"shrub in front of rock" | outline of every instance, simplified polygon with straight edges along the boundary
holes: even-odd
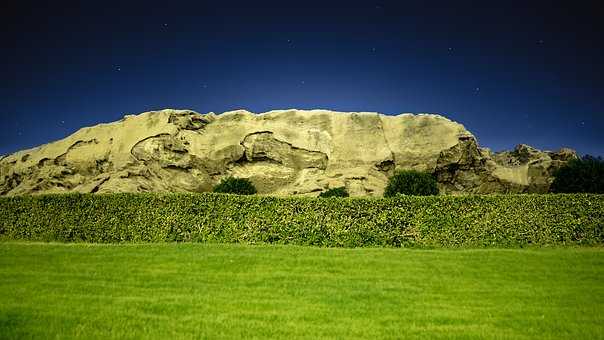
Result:
[[[554,174],[554,180],[549,190],[554,193],[596,193],[600,194],[604,193],[604,160],[600,157],[595,157],[587,155],[581,158],[570,160],[566,165],[557,170]]]
[[[322,198],[337,197],[349,197],[349,193],[347,191],[345,187],[335,187],[337,188],[332,188],[327,190],[327,191],[320,193],[318,197]]]
[[[384,197],[393,197],[400,194],[421,196],[436,195],[439,193],[436,179],[431,174],[412,170],[403,170],[401,171],[397,171],[389,180],[384,193]]]
[[[258,192],[250,180],[245,178],[228,177],[223,179],[213,188],[213,192],[218,193],[226,193],[244,195],[252,195]]]

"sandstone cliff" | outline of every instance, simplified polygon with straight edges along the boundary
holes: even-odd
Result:
[[[324,110],[280,110],[257,114],[242,110],[227,112],[219,115],[198,113],[186,110],[162,110],[126,116],[121,121],[84,128],[61,140],[0,158],[0,195],[14,195],[59,192],[99,192],[185,191],[196,192],[209,191],[222,178],[229,175],[248,178],[255,184],[260,194],[291,195],[316,195],[331,187],[345,186],[353,196],[382,194],[388,178],[397,169],[415,169],[435,173],[442,193],[546,192],[551,182],[553,171],[577,154],[566,148],[558,152],[543,152],[521,144],[514,151],[495,154],[478,146],[475,137],[460,124],[437,115],[428,114],[391,116],[367,112],[336,112]]]

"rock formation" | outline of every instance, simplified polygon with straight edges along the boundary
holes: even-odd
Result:
[[[191,111],[170,109],[125,116],[121,121],[84,128],[61,140],[0,158],[0,195],[12,195],[66,192],[108,193],[116,192],[173,191],[201,192],[208,191],[225,176],[248,177],[262,194],[315,196],[328,188],[345,186],[352,196],[381,196],[389,177],[398,169],[413,169],[435,173],[442,193],[546,192],[552,180],[553,171],[577,155],[573,150],[563,149],[558,152],[543,152],[522,144],[512,151],[494,154],[478,145],[475,137],[460,124],[437,115],[428,114],[391,116],[367,112],[346,113],[323,110],[280,110],[257,114],[242,110],[232,111],[217,115],[213,113],[201,114]]]

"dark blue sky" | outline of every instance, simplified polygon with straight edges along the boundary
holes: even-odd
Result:
[[[290,108],[321,108],[350,111],[376,111],[388,114],[437,112],[461,123],[478,137],[480,144],[498,151],[523,142],[542,149],[574,148],[580,152],[604,156],[604,69],[602,10],[585,2],[568,2],[565,8],[551,3],[500,1],[425,1],[301,2],[177,2],[79,2],[21,2],[18,8],[3,8],[0,26],[4,47],[0,56],[2,80],[0,87],[1,113],[0,155],[62,138],[81,127],[120,119],[125,114],[164,108],[187,108],[203,113],[244,108],[254,112]]]

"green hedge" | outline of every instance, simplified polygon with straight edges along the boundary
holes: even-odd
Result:
[[[400,196],[388,199],[356,198],[326,200],[314,198],[285,198],[220,194],[146,194],[80,194],[6,197],[0,197],[0,238],[15,240],[101,242],[161,242],[168,241],[270,243],[344,247],[375,246],[456,247],[516,247],[530,245],[602,245],[604,240],[604,195],[576,194],[470,196]]]

